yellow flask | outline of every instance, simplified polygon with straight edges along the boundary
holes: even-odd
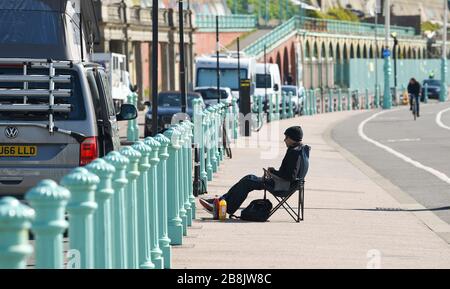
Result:
[[[223,199],[222,199],[219,204],[219,220],[225,220],[226,218],[227,208],[227,204],[225,200]]]

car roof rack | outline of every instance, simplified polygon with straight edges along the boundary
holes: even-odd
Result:
[[[72,61],[57,61],[50,59],[32,59],[10,58],[0,58],[0,67],[13,68],[23,68],[23,75],[13,74],[4,74],[0,75],[0,112],[46,112],[48,115],[48,129],[50,134],[53,134],[55,130],[54,113],[69,113],[72,109],[71,104],[55,104],[55,98],[69,98],[72,94],[72,89],[55,89],[55,84],[62,84],[71,83],[72,75],[56,75],[55,69],[66,69],[74,67]],[[48,89],[29,89],[29,83],[48,83]],[[29,103],[29,99],[48,97],[48,104],[35,104]],[[1,83],[23,83],[22,88],[1,88]],[[29,73],[29,69],[48,69],[48,74],[42,75],[38,75]],[[5,104],[1,101],[6,98],[17,100],[23,100],[22,103]]]

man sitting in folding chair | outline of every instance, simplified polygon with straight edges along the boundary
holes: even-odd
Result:
[[[271,210],[270,215],[272,215],[276,210],[282,206],[286,209],[297,222],[303,219],[303,200],[302,202],[304,181],[309,165],[309,153],[310,147],[302,144],[303,132],[301,126],[295,126],[288,128],[285,132],[285,137],[284,141],[288,149],[279,170],[272,168],[268,168],[265,172],[264,177],[258,177],[254,175],[248,175],[244,177],[237,183],[224,195],[219,199],[224,199],[227,203],[227,213],[231,216],[238,210],[247,197],[250,192],[254,190],[267,190],[275,196],[279,203],[276,207]],[[298,190],[300,191],[299,198],[299,205],[296,214],[286,201]],[[200,199],[200,203],[208,212],[213,213],[213,205],[214,199]],[[295,218],[287,208],[288,207],[294,212]],[[302,213],[300,217],[300,207],[302,209]]]

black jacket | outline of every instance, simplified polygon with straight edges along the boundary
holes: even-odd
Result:
[[[298,158],[301,158],[301,151],[303,146],[304,145],[300,144],[295,146],[289,147],[286,153],[279,170],[274,170],[272,173],[285,180],[290,182],[294,181],[297,177],[300,169],[301,163]]]
[[[418,95],[420,94],[421,86],[419,82],[415,82],[414,84],[409,83],[407,88],[408,92],[409,93],[414,95]]]

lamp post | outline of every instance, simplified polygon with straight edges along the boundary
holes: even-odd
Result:
[[[152,133],[154,137],[158,132],[158,120],[157,116],[158,112],[158,63],[159,59],[158,50],[159,43],[158,36],[159,36],[158,31],[158,16],[159,4],[158,0],[153,0],[152,5]]]
[[[393,50],[394,66],[394,86],[396,89],[397,85],[397,51],[396,49],[398,45],[397,33],[392,31],[391,36],[394,40]]]
[[[384,62],[384,90],[383,105],[383,109],[390,109],[392,105],[392,100],[390,88],[390,77],[391,73],[390,60],[389,45],[390,23],[390,0],[386,0],[384,10],[385,8],[385,48],[383,52]]]
[[[444,0],[444,5],[443,34],[443,38],[441,62],[441,87],[439,99],[442,103],[443,102],[447,100],[447,86],[446,82],[447,74],[447,44],[446,46],[447,38],[448,6],[448,1]]]

